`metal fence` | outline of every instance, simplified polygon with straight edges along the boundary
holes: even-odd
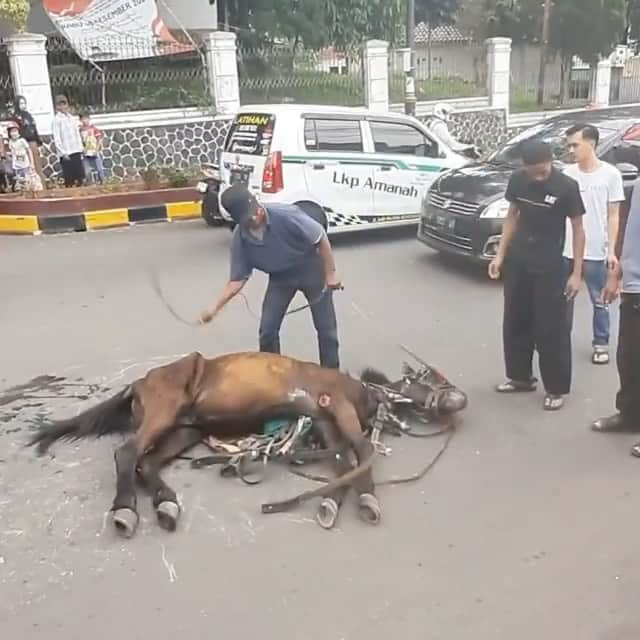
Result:
[[[292,103],[359,106],[364,104],[364,84],[361,50],[340,50],[330,47],[318,50],[307,49],[300,46],[273,44],[257,48],[239,47],[237,52],[240,96],[241,104]]]
[[[589,101],[592,95],[593,73],[592,68],[575,68],[570,71],[566,85],[564,98],[562,98],[562,79],[558,69],[548,66],[543,93],[543,108],[585,106]],[[520,112],[535,111],[540,108],[537,103],[538,87],[537,73],[524,75],[514,73],[512,68],[511,79],[511,108],[513,112]]]
[[[415,82],[416,100],[421,101],[431,101],[441,99],[457,99],[483,96],[487,94],[486,81],[486,47],[480,45],[456,43],[452,45],[441,45],[435,44],[429,47],[423,44],[417,44],[414,55],[415,65]],[[391,50],[389,61],[390,102],[396,103],[404,100],[406,76],[404,72],[403,58],[404,54],[402,50]]]
[[[0,112],[5,115],[12,112],[15,100],[13,83],[6,43],[0,40]]]
[[[151,57],[141,57],[149,54],[147,45],[120,37],[99,39],[101,50],[127,50],[127,60],[90,62],[82,59],[65,39],[55,36],[47,39],[47,53],[52,93],[66,95],[76,108],[89,112],[104,112],[202,106],[210,103],[207,87],[202,52],[198,46],[193,50],[186,52],[181,44],[169,45],[163,48],[166,55]],[[80,49],[91,49],[92,43],[87,42],[80,45]]]
[[[623,66],[616,66],[612,68],[610,94],[610,104],[623,104],[636,103],[640,102],[640,57],[636,56],[627,60]]]

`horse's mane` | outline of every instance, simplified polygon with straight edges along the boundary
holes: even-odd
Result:
[[[386,385],[390,383],[390,381],[385,374],[376,369],[372,367],[367,367],[361,372],[360,379],[362,382],[380,385]]]

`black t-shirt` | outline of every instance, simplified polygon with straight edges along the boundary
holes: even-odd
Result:
[[[584,215],[585,211],[578,184],[575,180],[553,167],[550,177],[545,181],[535,181],[530,179],[524,169],[514,172],[510,179],[505,196],[507,201],[518,207],[519,215],[516,230],[509,251],[509,258],[514,259],[536,268],[555,268],[562,259],[566,233],[566,219]]]

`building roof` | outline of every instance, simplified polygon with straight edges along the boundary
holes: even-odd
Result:
[[[443,44],[467,42],[472,38],[466,35],[455,26],[451,25],[441,25],[431,29],[431,42],[434,44]],[[414,38],[416,43],[426,43],[429,39],[429,28],[426,23],[421,22],[415,26]]]

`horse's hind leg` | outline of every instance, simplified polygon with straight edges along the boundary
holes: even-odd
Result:
[[[198,429],[191,427],[184,427],[169,433],[161,443],[141,459],[138,471],[140,476],[151,496],[158,520],[160,526],[169,531],[175,531],[181,511],[175,491],[164,482],[160,475],[160,471],[163,466],[182,453],[193,447],[201,441],[202,435]]]
[[[324,498],[321,503],[316,514],[316,520],[324,529],[332,529],[337,520],[341,506],[350,487],[346,486],[340,488],[333,494]],[[340,440],[336,433],[335,426],[327,420],[319,419],[314,422],[319,429],[327,449],[338,449],[340,444]],[[339,449],[332,461],[336,474],[339,477],[349,471],[352,467],[348,457],[349,452],[347,446],[341,452]]]

